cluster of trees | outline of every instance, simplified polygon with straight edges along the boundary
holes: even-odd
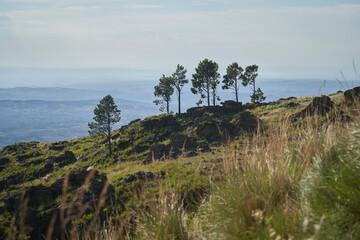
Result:
[[[207,99],[207,106],[216,105],[216,101],[219,101],[220,99],[217,93],[217,88],[220,83],[220,75],[218,72],[218,64],[215,62],[206,58],[200,62],[193,75],[191,92],[194,94],[199,94],[201,98],[197,105],[201,104],[203,99]],[[236,102],[238,102],[238,93],[240,85],[247,86],[249,85],[252,89],[251,102],[262,102],[266,98],[260,88],[256,88],[256,83],[255,81],[258,75],[258,65],[252,65],[248,66],[244,69],[235,62],[227,67],[226,73],[223,77],[223,84],[222,89],[232,89],[235,94]],[[162,98],[154,101],[155,105],[160,105],[160,111],[164,111],[166,106],[167,113],[169,113],[169,105],[171,101],[171,97],[176,90],[178,101],[178,112],[181,113],[181,95],[184,85],[189,82],[186,78],[187,71],[183,66],[178,64],[175,72],[170,76],[163,75],[159,80],[159,84],[154,87],[154,96]]]
[[[221,100],[217,94],[217,87],[220,83],[219,79],[220,75],[218,72],[218,63],[205,59],[200,62],[193,75],[191,92],[195,94],[200,94],[201,99],[206,98],[208,106],[210,106],[210,101],[215,106],[217,100]],[[106,95],[94,109],[94,122],[88,123],[89,131],[89,135],[101,135],[105,136],[108,143],[109,156],[112,156],[111,143],[111,137],[112,125],[120,121],[120,112],[111,95]],[[223,77],[223,89],[233,89],[236,96],[236,100],[238,103],[238,90],[241,82],[245,86],[249,85],[252,86],[253,93],[251,96],[251,102],[260,102],[266,100],[260,88],[256,89],[255,80],[257,76],[258,66],[254,65],[246,67],[245,71],[236,62],[227,67],[227,73]],[[163,99],[159,100],[155,100],[154,103],[161,106],[159,110],[164,111],[164,106],[166,103],[166,110],[169,114],[169,104],[174,91],[176,91],[178,99],[178,112],[181,113],[181,95],[184,85],[190,81],[186,77],[187,70],[183,66],[178,64],[174,73],[170,76],[163,75],[159,80],[159,84],[154,87],[154,95]],[[197,103],[201,104],[202,100]]]

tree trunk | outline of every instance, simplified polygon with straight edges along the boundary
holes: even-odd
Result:
[[[167,112],[169,115],[169,101],[166,101],[167,105]]]
[[[238,93],[237,80],[235,80],[235,89],[236,99],[237,104],[238,102]]]
[[[213,106],[217,105],[216,104],[216,91],[217,90],[213,89]]]
[[[255,94],[256,88],[255,84],[255,80],[254,78],[253,87],[253,103],[255,103]]]
[[[112,156],[111,145],[111,135],[110,120],[110,115],[108,112],[108,127],[107,125],[108,131],[108,137],[107,135],[108,141],[109,154],[110,158]]]
[[[180,115],[181,111],[181,92],[182,91],[178,90],[178,112]]]
[[[210,106],[210,87],[208,82],[207,87],[207,96],[208,106]]]

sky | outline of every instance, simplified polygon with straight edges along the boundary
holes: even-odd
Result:
[[[158,0],[154,1],[102,0],[0,0],[0,67],[71,68],[107,68],[142,69],[169,74],[175,70],[177,64],[181,64],[192,71],[202,59],[208,58],[217,62],[222,72],[231,62],[237,62],[242,66],[257,64],[261,75],[265,77],[314,78],[336,78],[342,70],[350,75],[354,64],[360,67],[360,0],[200,0],[190,1]]]

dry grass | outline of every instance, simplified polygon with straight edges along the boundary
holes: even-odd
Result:
[[[54,236],[56,221],[60,221],[60,239],[277,239],[355,239],[360,236],[360,215],[359,211],[360,187],[360,164],[359,103],[348,109],[341,109],[353,118],[351,122],[345,122],[342,116],[332,116],[328,120],[321,117],[308,117],[300,124],[294,124],[288,119],[284,121],[268,121],[266,129],[220,147],[215,155],[209,154],[203,160],[199,157],[193,159],[191,171],[187,171],[185,166],[189,159],[171,160],[139,167],[141,171],[167,169],[166,179],[142,184],[141,191],[134,191],[132,206],[125,206],[125,210],[119,212],[116,207],[121,198],[116,195],[109,199],[107,193],[109,183],[107,182],[97,201],[92,204],[83,204],[82,200],[95,173],[91,171],[82,187],[78,189],[71,200],[67,199],[68,183],[66,179],[63,188],[63,195],[59,212],[52,216],[45,239],[50,239]],[[28,200],[22,199],[20,230],[15,229],[17,225],[14,217],[8,236],[9,239],[26,238],[29,232],[24,220]],[[129,172],[136,163],[125,163],[112,168],[109,178],[115,178],[124,172]],[[104,205],[113,209],[111,216],[101,216]],[[91,219],[84,224],[83,217],[89,210],[93,214]],[[198,190],[199,195],[193,195]]]

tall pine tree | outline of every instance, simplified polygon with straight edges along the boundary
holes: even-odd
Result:
[[[241,73],[243,73],[243,69],[242,67],[238,65],[239,64],[235,62],[233,63],[227,67],[226,73],[227,74],[223,76],[223,84],[222,89],[233,89],[236,97],[236,102],[238,102],[238,92],[241,79],[245,76]]]
[[[193,94],[200,94],[201,98],[207,98],[208,107],[209,105],[210,107],[210,97],[212,97],[213,104],[215,107],[216,103],[216,100],[220,100],[217,94],[216,89],[217,91],[217,85],[221,82],[217,79],[221,76],[218,72],[218,64],[206,58],[204,60],[200,62],[198,66],[195,70],[196,72],[193,76],[192,82],[192,86],[191,90]]]
[[[180,115],[181,111],[181,92],[183,87],[188,81],[186,78],[187,69],[186,69],[181,65],[178,64],[177,67],[176,71],[172,74],[174,82],[173,83],[178,95],[178,112]]]

